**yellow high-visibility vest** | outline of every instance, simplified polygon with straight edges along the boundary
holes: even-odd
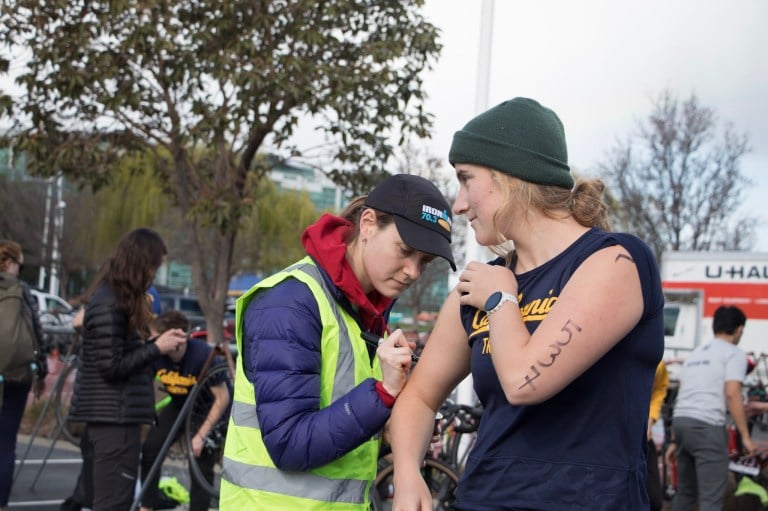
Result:
[[[282,510],[365,511],[369,510],[369,493],[376,474],[380,443],[380,435],[372,438],[331,463],[305,472],[289,472],[276,468],[263,442],[256,412],[256,400],[253,385],[245,376],[242,354],[237,360],[232,412],[229,422],[225,447],[219,506],[222,511],[278,511]],[[288,278],[298,279],[309,287],[318,305],[322,327],[321,343],[320,408],[326,407],[368,378],[382,379],[378,357],[372,365],[357,322],[337,304],[327,287],[319,270],[309,256],[258,283],[236,301],[236,338],[238,353],[243,354],[243,334],[244,314],[250,302],[259,291],[273,287]]]

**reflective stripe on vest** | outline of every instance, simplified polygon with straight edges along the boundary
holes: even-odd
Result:
[[[235,485],[240,487],[286,495],[290,495],[325,502],[345,502],[355,504],[361,504],[365,502],[365,494],[368,481],[354,480],[334,480],[315,475],[309,472],[292,472],[276,470],[272,468],[250,465],[230,460],[226,460],[223,477]]]
[[[246,378],[241,355],[238,359],[232,412],[225,450],[221,501],[222,509],[304,509],[367,510],[370,483],[375,475],[379,444],[378,437],[369,440],[340,458],[323,467],[306,472],[288,472],[277,469],[267,454],[259,428],[253,386]],[[290,277],[300,280],[310,288],[317,302],[323,328],[321,343],[323,361],[321,373],[321,408],[327,406],[347,393],[367,377],[381,378],[381,372],[378,358],[372,368],[367,350],[360,336],[359,326],[335,301],[318,269],[308,257],[256,285],[238,300],[236,331],[238,350],[242,354],[243,316],[248,304],[258,290],[269,288]]]

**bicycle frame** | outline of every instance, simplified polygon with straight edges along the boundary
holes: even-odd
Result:
[[[145,481],[149,480],[159,471],[168,452],[185,420],[193,405],[193,399],[187,399],[184,403],[181,409],[157,455],[156,459],[149,471],[144,478]],[[223,355],[226,360],[232,378],[234,378],[235,370],[234,359],[227,345],[226,338],[214,345],[213,349],[206,360],[196,382],[189,390],[189,395],[192,395],[198,385],[208,373],[210,366],[217,354]],[[142,499],[146,493],[147,489],[147,485],[142,485],[140,491],[136,496],[132,505],[129,511],[134,511],[139,508]],[[207,335],[205,329],[192,334],[192,338],[203,337]]]
[[[74,363],[74,357],[80,341],[80,335],[75,335],[70,344],[58,376],[54,384],[53,390],[49,394],[32,430],[28,443],[19,464],[14,473],[13,478],[14,482],[23,469],[28,455],[35,439],[36,438],[52,402],[55,403],[68,372],[68,368]],[[66,424],[60,422],[57,416],[55,433],[53,434],[51,443],[47,452],[31,484],[30,489],[34,490],[37,482],[49,459],[52,454],[56,444],[61,437]],[[70,334],[77,334],[73,328]]]

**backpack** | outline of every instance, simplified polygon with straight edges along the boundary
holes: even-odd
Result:
[[[31,314],[24,302],[23,288],[21,283],[16,279],[0,278],[0,373],[5,381],[31,381],[32,374],[31,365],[35,360],[37,344],[31,321]]]

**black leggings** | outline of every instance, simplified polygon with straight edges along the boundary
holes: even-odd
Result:
[[[0,386],[2,401],[0,408],[0,507],[7,507],[15,468],[15,453],[18,433],[30,390],[32,384],[12,383],[6,382]]]

